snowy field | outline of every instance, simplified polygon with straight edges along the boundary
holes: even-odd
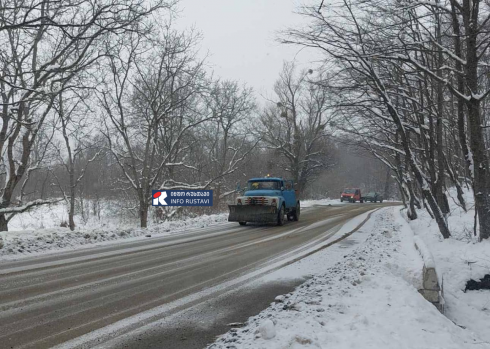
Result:
[[[137,228],[138,221],[133,218],[121,217],[111,215],[107,208],[102,212],[101,219],[92,216],[84,221],[80,215],[75,216],[76,228],[73,232],[66,228],[60,227],[60,223],[67,220],[66,207],[61,204],[40,207],[28,212],[15,216],[11,223],[8,232],[0,232],[0,259],[14,259],[31,256],[53,251],[62,251],[86,248],[123,241],[142,239],[149,237],[170,235],[188,232],[189,229],[202,228],[222,223],[227,221],[228,214],[203,215],[199,217],[176,219],[160,223],[150,222],[148,229]]]
[[[327,249],[298,264],[296,274],[310,270],[311,278],[291,293],[278,296],[271,306],[256,316],[250,318],[244,327],[234,328],[217,340],[209,349],[225,349],[255,348],[274,349],[331,348],[342,349],[346,348],[379,349],[408,348],[412,349],[439,348],[449,349],[472,348],[490,348],[487,338],[488,320],[481,323],[482,328],[465,329],[440,313],[418,293],[417,289],[421,282],[422,259],[413,246],[414,235],[410,226],[401,215],[398,207],[379,210],[364,227],[351,236],[357,245],[344,254],[338,253],[340,249]],[[448,299],[447,308],[453,308],[452,300]],[[434,233],[426,230],[418,232],[428,235]],[[485,304],[479,303],[480,308]]]

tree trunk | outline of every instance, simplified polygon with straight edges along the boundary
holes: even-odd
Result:
[[[149,205],[145,202],[140,202],[139,217],[140,215],[140,227],[143,228],[147,228],[148,218],[148,213]]]
[[[469,111],[470,146],[472,154],[472,169],[474,177],[474,186],[475,208],[478,212],[480,232],[480,240],[486,239],[490,238],[490,181],[488,171],[489,162],[486,153],[484,139],[481,126],[481,118],[479,105],[479,101],[474,101],[478,103],[470,103],[471,107]]]
[[[215,213],[221,212],[220,211],[221,198],[220,200],[221,193],[221,183],[219,183],[217,187],[216,186],[214,201],[213,203],[214,205],[213,209]]]
[[[466,9],[465,24],[468,33],[466,38],[467,48],[466,81],[471,97],[466,104],[468,112],[468,130],[470,134],[471,163],[470,171],[473,171],[474,181],[475,208],[478,212],[480,231],[480,240],[486,239],[490,238],[490,184],[489,163],[486,151],[485,140],[483,136],[482,121],[480,99],[474,97],[478,92],[478,47],[477,38],[480,29],[474,25],[470,18],[478,15],[478,7]]]
[[[12,178],[12,176],[9,180],[5,190],[1,198],[2,204],[0,208],[7,208],[10,206],[13,193],[13,189],[17,183],[18,182],[17,177]],[[0,231],[8,231],[8,223],[7,218],[5,214],[0,214]]]
[[[450,164],[448,159],[447,158],[445,159],[447,170],[447,171],[452,182],[453,183],[457,190],[457,197],[460,204],[466,213],[467,209],[465,200],[463,194],[464,193],[461,184],[459,180],[455,174]]]
[[[75,200],[74,193],[72,193],[72,195],[70,198],[69,218],[69,227],[71,231],[74,231],[75,229],[74,215],[75,207]]]
[[[0,214],[0,231],[8,231],[8,223],[5,214]]]
[[[384,90],[380,90],[381,96],[386,103],[387,108],[394,122],[396,123],[401,142],[405,152],[406,158],[413,173],[422,190],[422,193],[433,213],[441,235],[446,239],[450,237],[451,235],[444,216],[433,194],[429,185],[425,179],[415,159],[415,157],[410,146],[409,139],[406,133],[402,122],[396,110],[387,96]],[[379,86],[383,86],[378,79]],[[377,74],[373,74],[375,78],[377,78]]]
[[[437,173],[436,180],[434,184],[434,193],[438,204],[445,218],[450,211],[447,198],[444,192],[445,182],[445,159],[443,149],[443,124],[444,106],[443,85],[442,81],[438,81],[436,86],[437,92],[436,138],[437,162]],[[435,11],[436,23],[436,34],[439,45],[442,46],[441,26],[439,11]],[[443,53],[441,49],[438,49],[437,62],[438,69],[437,74],[442,80],[442,67],[444,64]]]
[[[441,210],[445,217],[450,211],[446,194],[444,193],[445,179],[445,171],[444,156],[442,146],[442,123],[441,116],[439,116],[436,122],[437,126],[437,137],[438,141],[436,147],[437,145],[437,162],[438,166],[437,177],[436,182],[433,184],[435,197],[438,204]]]
[[[405,189],[405,191],[408,197],[408,210],[407,215],[410,220],[416,220],[418,217],[415,207],[416,200],[411,181],[407,181],[404,183]]]
[[[423,194],[429,205],[431,209],[437,224],[441,233],[445,239],[451,237],[451,235],[445,218],[439,206],[430,189],[426,185],[425,189],[423,186],[422,190]],[[424,181],[420,173],[419,172],[420,177],[419,181],[423,183]]]
[[[420,209],[420,203],[416,196],[414,188],[414,184],[410,175],[408,173],[404,175],[404,179],[409,201],[409,210],[407,215],[410,220],[417,220],[418,216],[415,206]],[[407,151],[405,158],[405,169],[410,169],[410,159]],[[408,140],[409,143],[409,137]]]
[[[389,198],[391,194],[390,190],[391,184],[391,169],[389,168],[387,168],[386,175],[384,191],[384,197],[386,200],[389,199]]]
[[[466,178],[471,177],[472,179],[471,185],[473,186],[473,180],[472,173],[468,176],[471,165],[467,137],[465,127],[465,111],[464,113],[465,101],[462,97],[457,97],[457,119],[459,142],[463,155],[466,166],[464,174],[466,185],[467,183]],[[454,1],[451,1],[452,24],[454,33],[454,46],[455,52],[458,57],[463,57],[461,43],[461,29],[460,24],[456,15],[456,10]],[[462,189],[459,183],[459,179],[455,177],[454,183],[455,181],[458,192],[458,198],[464,209],[466,212],[466,205],[462,193]],[[460,74],[456,74],[457,84],[457,88],[463,95],[465,91],[465,86],[464,77]],[[462,71],[462,63],[457,59],[455,65],[457,71]],[[450,166],[448,162],[448,167]]]
[[[401,181],[398,180],[396,181],[398,186],[402,201],[404,207],[406,208],[408,207],[407,204],[406,194],[402,184]]]
[[[423,204],[423,205],[426,210],[429,214],[432,219],[434,219],[435,218],[431,210],[427,205],[426,201],[424,199]]]
[[[70,195],[69,206],[70,204],[69,211],[69,227],[71,231],[74,231],[75,229],[74,215],[75,209],[75,186],[74,167],[72,161],[70,164],[70,172],[69,176],[70,180]],[[71,155],[70,157],[70,162],[71,160]]]
[[[420,169],[415,161],[414,157],[411,151],[409,144],[402,138],[402,144],[403,144],[410,163],[410,166],[421,188],[423,196],[427,202],[431,210],[438,225],[439,230],[442,235],[445,239],[449,238],[451,235],[445,218],[427,182],[424,178]]]

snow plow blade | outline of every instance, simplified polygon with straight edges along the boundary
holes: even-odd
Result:
[[[247,205],[229,205],[229,213],[228,222],[249,222],[262,223],[277,222],[277,207],[273,206]]]

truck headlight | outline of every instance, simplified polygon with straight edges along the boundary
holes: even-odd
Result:
[[[271,201],[271,205],[277,205],[277,201],[274,197]]]
[[[242,205],[242,201],[239,197],[237,200],[237,204],[240,205]]]

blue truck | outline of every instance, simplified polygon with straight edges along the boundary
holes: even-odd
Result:
[[[297,192],[294,188],[294,183],[290,180],[285,180],[279,177],[266,177],[262,178],[253,178],[248,181],[246,189],[242,196],[237,197],[234,204],[229,206],[229,214],[228,221],[233,222],[239,222],[240,225],[246,225],[247,222],[262,223],[274,223],[280,226],[284,224],[285,216],[291,221],[298,221],[300,214],[300,203]]]

